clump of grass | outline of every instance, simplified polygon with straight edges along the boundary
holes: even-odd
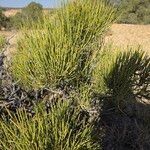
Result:
[[[148,55],[138,48],[139,49],[130,48],[127,50],[120,51],[120,49],[114,48],[113,49],[112,45],[104,47],[104,51],[99,55],[99,60],[95,69],[93,73],[93,88],[96,93],[103,94],[107,94],[111,95],[115,104],[122,103],[129,100],[134,99],[135,96],[143,96],[148,97],[149,75],[150,75],[150,59]]]
[[[101,94],[106,94],[109,90],[109,89],[105,80],[109,74],[115,63],[116,59],[119,54],[120,50],[112,44],[111,43],[109,44],[102,47],[104,48],[102,48],[100,53],[98,54],[97,65],[96,65],[92,75],[92,87],[94,92]]]
[[[78,85],[82,82],[89,82],[91,75],[93,69],[95,64],[97,54],[100,49],[96,48],[102,46],[102,40],[105,33],[110,25],[114,22],[116,15],[116,11],[108,2],[104,1],[93,1],[89,0],[85,1],[83,0],[77,1],[68,3],[63,5],[60,9],[58,9],[52,19],[50,19],[51,17],[47,16],[37,23],[32,25],[32,30],[28,30],[24,25],[23,29],[22,36],[18,43],[18,51],[13,60],[12,69],[13,75],[15,79],[19,79],[21,84],[25,87],[30,88],[40,88],[46,86],[51,87],[55,87],[61,83],[66,83],[74,85]],[[98,43],[99,38],[101,42]]]
[[[138,95],[144,96],[144,93],[148,92],[149,81],[150,69],[150,59],[148,55],[147,55],[142,51],[138,49],[138,50],[131,48],[131,49],[127,51],[121,52],[119,54],[116,58],[115,62],[113,62],[111,68],[108,73],[104,80],[105,80],[105,84],[108,89],[108,93],[112,95],[114,102],[115,103],[119,105],[123,105],[133,99],[135,99],[131,96],[138,96]]]
[[[114,97],[121,99],[125,98],[129,93],[133,93],[133,89],[135,85],[139,83],[139,86],[143,86],[141,85],[144,84],[149,75],[150,71],[150,58],[147,56],[146,56],[144,52],[137,50],[130,49],[129,51],[121,53],[120,54],[117,58],[115,63],[110,72],[107,79],[106,78],[107,84],[107,85],[112,91]],[[143,81],[139,81],[140,79],[138,78],[137,78],[136,74],[140,76],[140,78],[144,80]],[[143,83],[140,83],[141,82]]]
[[[70,101],[67,100],[63,102],[60,99],[55,105],[51,106],[50,112],[46,114],[46,112],[41,105],[36,109],[35,114],[32,118],[28,116],[26,110],[22,109],[18,110],[16,115],[9,115],[9,121],[4,118],[0,120],[0,149],[10,150],[8,149],[24,150],[28,149],[33,150],[37,149],[41,150],[45,149],[58,150],[95,150],[100,148],[97,143],[93,141],[91,135],[93,127],[86,120],[86,116],[80,113],[80,108],[70,105]]]

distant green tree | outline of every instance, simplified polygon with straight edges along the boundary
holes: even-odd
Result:
[[[0,9],[0,31],[2,27],[7,28],[5,29],[9,29],[11,25],[10,24],[10,18],[6,17],[3,12],[4,10],[5,9]]]
[[[14,29],[19,29],[23,21],[23,17],[21,12],[17,12],[14,17],[13,15],[11,18],[11,22],[13,26]]]
[[[31,2],[27,7],[23,8],[22,12],[22,16],[24,19],[28,19],[30,21],[36,21],[40,18],[42,17],[43,13],[43,6],[40,4],[35,2]]]
[[[15,29],[19,29],[24,22],[28,24],[30,27],[30,23],[33,22],[35,22],[40,19],[42,18],[43,14],[43,6],[40,4],[35,2],[31,2],[29,5],[22,9],[22,11],[17,13],[16,14],[15,16],[11,17],[11,21],[13,25],[13,26]]]
[[[150,24],[150,0],[122,0],[121,3],[122,16],[120,20],[121,23],[125,23],[138,24]]]

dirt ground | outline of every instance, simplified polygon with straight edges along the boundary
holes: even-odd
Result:
[[[12,55],[14,51],[15,52],[17,40],[17,37],[18,35],[16,31],[0,31],[0,35],[4,36],[7,40],[8,42],[9,40],[9,45],[8,45],[6,50],[5,53],[9,59]]]
[[[21,9],[9,9],[4,12],[5,16],[10,17],[10,16],[14,16],[16,13],[21,12]]]
[[[9,17],[13,16],[22,11],[22,8],[10,8],[8,9],[4,12],[5,16]],[[49,10],[50,9],[44,9],[44,11],[46,14]]]
[[[140,45],[143,49],[144,51],[148,52],[149,55],[150,53],[150,25],[140,25],[122,24],[115,24],[111,27],[109,35],[106,36],[106,40],[105,41],[109,43],[113,43],[115,46],[122,47],[132,46],[136,46]],[[15,49],[17,33],[16,33],[13,31],[1,31],[0,34],[6,36],[8,38],[15,34],[15,35],[10,41],[11,46],[10,47],[9,52],[11,52]]]
[[[139,25],[123,24],[115,24],[111,26],[110,36],[109,34],[106,38],[106,42],[111,42],[115,45],[121,47],[132,46],[134,47],[140,45],[144,51],[148,52],[150,55],[150,25]]]

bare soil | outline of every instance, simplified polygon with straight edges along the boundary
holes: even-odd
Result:
[[[112,25],[110,33],[106,38],[106,42],[111,42],[115,45],[121,47],[134,46],[132,47],[140,45],[144,51],[148,52],[150,55],[150,25],[139,25],[123,24],[116,24]]]
[[[22,8],[12,8],[8,9],[4,12],[5,16],[9,17],[14,16],[19,12],[23,11],[22,10]],[[46,13],[51,9],[44,9],[44,13]]]
[[[21,12],[21,9],[9,9],[4,12],[5,16],[10,17],[10,16],[14,16],[16,13]]]

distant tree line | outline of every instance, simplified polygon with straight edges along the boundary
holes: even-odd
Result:
[[[112,0],[110,1],[114,3],[119,7],[119,11],[123,14],[120,17],[120,18],[118,22],[120,23],[137,24],[150,24],[150,0]]]
[[[15,16],[7,17],[5,16],[3,12],[5,11],[4,9],[0,9],[0,30],[3,26],[3,28],[8,29],[18,29],[24,21],[25,22],[35,22],[40,18],[42,18],[43,14],[43,6],[40,4],[35,2],[31,2],[28,6],[24,7],[21,12],[18,12]]]
[[[10,18],[5,16],[3,12],[5,10],[1,8],[0,9],[0,30],[3,28],[9,29],[11,25],[10,20]]]
[[[29,22],[27,23],[31,22],[35,22],[39,19],[42,18],[43,14],[43,6],[40,4],[35,2],[31,2],[29,5],[22,9],[22,11],[17,13],[16,15],[11,18],[13,25],[15,28],[19,28],[22,23],[25,22]]]

